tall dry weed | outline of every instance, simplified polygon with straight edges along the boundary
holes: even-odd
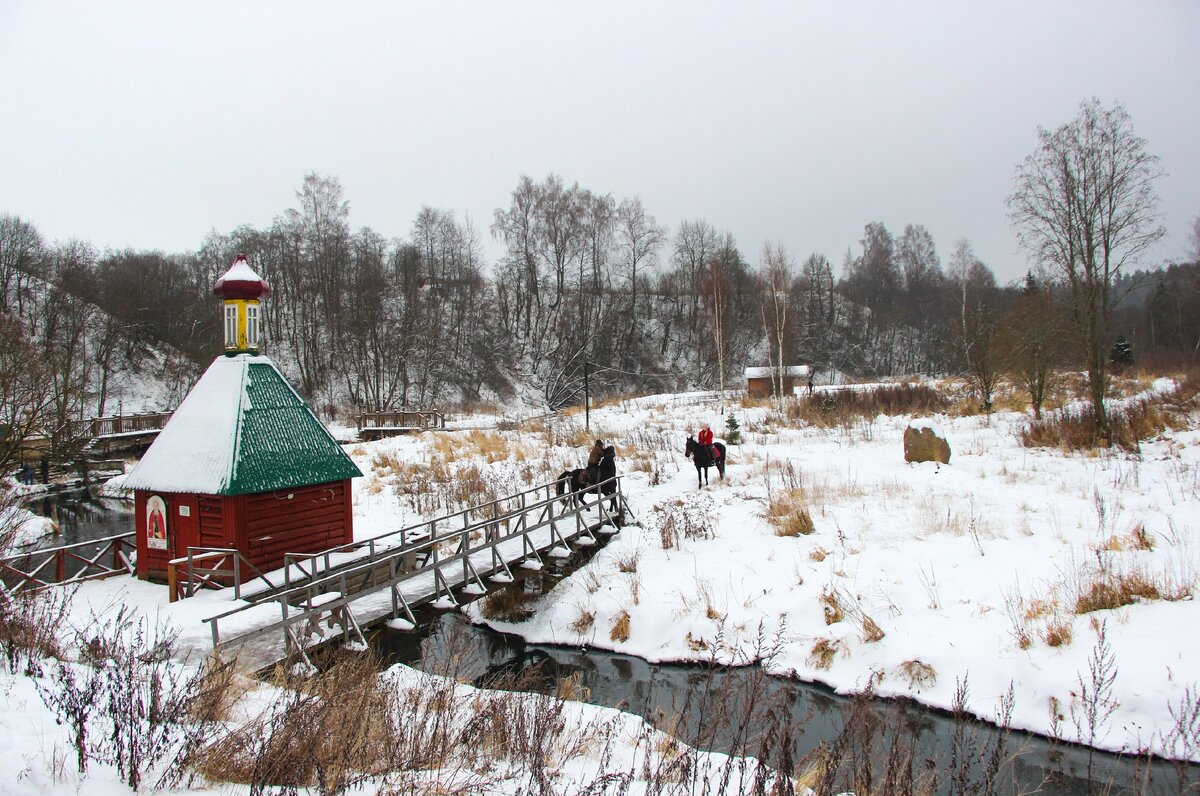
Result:
[[[818,392],[784,404],[784,413],[788,420],[805,422],[823,428],[848,426],[883,415],[894,416],[907,414],[926,415],[944,412],[948,404],[947,398],[931,385],[924,383],[883,385],[861,389],[850,388]]]
[[[1027,447],[1056,447],[1068,451],[1083,450],[1091,447],[1113,445],[1127,451],[1139,452],[1141,442],[1161,434],[1168,428],[1180,429],[1187,426],[1186,414],[1196,407],[1197,388],[1192,377],[1188,376],[1173,389],[1124,403],[1110,408],[1107,413],[1112,438],[1097,438],[1095,410],[1090,404],[1056,411],[1039,420],[1032,421],[1019,433],[1022,444]]]

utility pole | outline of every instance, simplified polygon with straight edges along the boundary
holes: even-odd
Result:
[[[583,373],[585,400],[585,429],[590,430],[589,403],[589,372],[590,362],[586,361],[583,364]]]

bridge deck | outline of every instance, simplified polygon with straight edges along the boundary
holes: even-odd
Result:
[[[210,624],[214,649],[227,653],[235,649],[240,660],[258,669],[297,652],[302,658],[307,648],[339,636],[348,641],[362,641],[361,626],[388,617],[415,623],[413,609],[433,602],[451,608],[461,596],[473,597],[488,592],[488,582],[503,583],[513,580],[513,566],[540,567],[542,554],[569,555],[571,545],[597,544],[596,532],[618,530],[627,508],[617,476],[601,485],[612,487],[612,495],[581,494],[558,497],[551,483],[504,499],[512,506],[500,511],[501,500],[486,505],[495,512],[493,516],[473,519],[481,506],[389,534],[394,545],[373,542],[365,552],[351,544],[312,556],[294,556],[285,573],[286,585],[243,594],[248,603],[204,620]]]

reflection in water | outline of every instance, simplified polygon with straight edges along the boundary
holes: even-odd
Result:
[[[134,515],[132,502],[106,498],[93,498],[88,488],[82,486],[76,489],[60,491],[36,500],[28,507],[43,516],[53,518],[58,525],[59,531],[38,540],[30,549],[43,549],[62,546],[132,532],[134,528]]]
[[[379,630],[371,642],[389,663],[400,662],[484,686],[554,693],[567,685],[580,700],[636,713],[695,747],[722,752],[748,752],[788,769],[819,747],[842,748],[846,755],[868,755],[879,770],[886,766],[889,749],[899,749],[915,772],[937,777],[942,793],[959,792],[953,772],[956,761],[967,760],[959,776],[981,786],[987,758],[996,753],[1001,761],[995,792],[1088,794],[1088,750],[1014,732],[1006,733],[991,725],[924,708],[912,702],[842,697],[823,687],[769,676],[759,667],[726,668],[691,665],[655,665],[638,658],[591,650],[528,645],[521,640],[469,625],[459,614],[447,614],[433,619],[427,634]],[[1094,782],[1103,784],[1105,793],[1176,794],[1200,779],[1200,766],[1174,766],[1093,752]]]
[[[58,555],[43,551],[129,533],[134,530],[134,514],[132,505],[124,501],[109,499],[93,499],[86,486],[36,498],[26,506],[52,519],[57,523],[57,532],[42,537],[29,544],[13,550],[12,568],[25,573],[37,573],[37,579],[54,581],[59,575],[59,566],[63,577],[68,578],[80,572],[84,566],[84,560],[94,558],[103,548],[102,544],[85,545],[71,551],[69,555]],[[11,588],[22,579],[11,573],[4,573],[3,584]]]

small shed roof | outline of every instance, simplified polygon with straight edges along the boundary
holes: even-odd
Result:
[[[361,472],[268,357],[243,354],[218,357],[196,384],[125,482],[127,489],[223,495],[254,493],[359,477]]]
[[[777,368],[771,367],[746,367],[744,373],[745,378],[749,379],[754,378],[769,378],[776,373]],[[810,369],[808,365],[800,365],[798,366],[787,366],[783,368],[783,375],[786,377],[807,377],[810,373]]]

